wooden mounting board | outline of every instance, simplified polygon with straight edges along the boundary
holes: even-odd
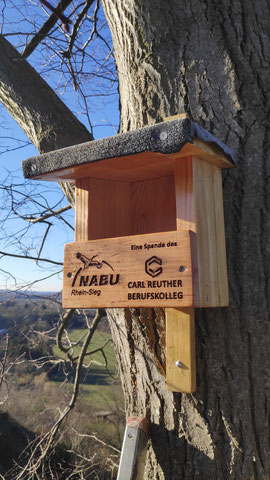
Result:
[[[180,308],[194,306],[196,293],[197,270],[195,233],[188,231],[179,232],[174,231],[127,237],[122,237],[69,244],[65,245],[64,265],[63,308],[136,307],[176,307]]]
[[[196,389],[196,366],[195,331],[194,308],[177,309],[168,307],[165,311],[166,315],[166,385],[168,390],[178,392],[193,393]]]

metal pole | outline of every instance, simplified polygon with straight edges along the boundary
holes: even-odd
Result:
[[[147,448],[149,424],[146,418],[142,417],[130,417],[126,423],[126,427],[123,441],[117,480],[142,480],[143,478]]]

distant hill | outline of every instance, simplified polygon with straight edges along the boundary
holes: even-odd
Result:
[[[59,319],[60,313],[64,311],[61,306],[62,304],[62,292],[34,291],[27,292],[6,290],[0,290],[0,329],[14,329],[14,325],[21,326],[23,321],[23,325],[37,325],[42,330],[50,329]],[[85,325],[84,311],[81,309],[75,312],[69,325],[74,328],[78,328]],[[102,321],[98,329],[106,332],[110,331],[109,326],[107,321]],[[89,318],[95,316],[95,309],[85,309]],[[14,334],[19,333],[14,330]]]
[[[46,299],[52,297],[56,297],[60,302],[62,299],[62,292],[37,291],[24,291],[14,290],[16,291],[10,290],[0,290],[0,302],[5,301],[12,299],[21,299],[19,298],[28,299]]]

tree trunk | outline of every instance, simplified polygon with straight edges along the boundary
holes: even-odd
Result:
[[[270,167],[266,157],[269,147],[269,65],[270,53],[269,2],[214,0],[168,1],[154,0],[134,1],[102,0],[113,38],[119,81],[121,112],[121,132],[154,123],[168,116],[184,112],[239,153],[239,165],[235,170],[225,171],[223,178],[226,234],[230,292],[230,308],[196,309],[197,389],[194,395],[169,393],[166,389],[164,378],[164,315],[162,311],[137,309],[109,311],[110,321],[121,373],[128,415],[147,414],[151,423],[151,439],[145,479],[223,479],[270,479],[269,393],[270,385],[269,324],[270,224],[269,214],[270,202]]]

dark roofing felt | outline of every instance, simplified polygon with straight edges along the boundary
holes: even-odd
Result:
[[[176,119],[156,124],[132,131],[57,150],[27,159],[22,164],[24,176],[30,178],[62,169],[80,165],[91,162],[95,162],[110,158],[126,156],[137,154],[148,151],[169,154],[178,152],[183,148],[186,143],[194,143],[195,138],[214,144],[220,148],[223,153],[229,157],[234,165],[236,161],[236,156],[233,151],[215,137],[199,126],[188,118]]]

